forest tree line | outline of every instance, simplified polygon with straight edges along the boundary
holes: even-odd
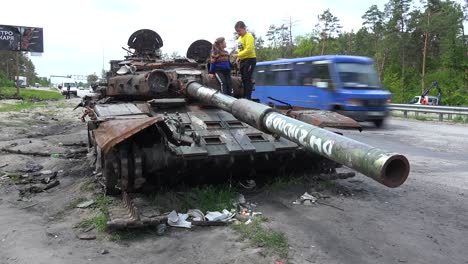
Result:
[[[430,0],[425,1],[399,0],[390,0],[385,5],[384,10],[380,10],[376,5],[372,5],[361,17],[364,21],[362,27],[356,32],[349,32],[343,31],[338,17],[334,16],[329,9],[318,15],[317,22],[310,33],[293,37],[294,22],[290,21],[280,25],[270,25],[265,36],[256,36],[257,61],[274,60],[280,58],[289,58],[331,54],[357,55],[370,57],[374,59],[376,71],[385,88],[393,93],[393,103],[406,103],[413,97],[421,94],[423,89],[430,86],[433,81],[438,81],[443,93],[442,102],[447,105],[468,105],[468,56],[467,49],[468,39],[464,32],[463,22],[467,20],[467,6],[462,6],[454,1]],[[433,89],[429,95],[437,95],[437,90]],[[250,29],[255,35],[255,29]]]

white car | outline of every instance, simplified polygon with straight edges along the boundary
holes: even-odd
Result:
[[[438,98],[434,96],[425,96],[427,100],[427,104],[430,105],[438,105]],[[411,104],[421,104],[421,96],[416,96],[408,103]]]
[[[72,95],[77,96],[78,92],[78,89],[76,83],[71,83],[64,82],[61,88],[61,91],[62,95],[66,95],[67,91],[67,87],[70,86],[70,95]]]

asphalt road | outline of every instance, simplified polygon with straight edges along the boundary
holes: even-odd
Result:
[[[291,202],[283,197],[274,197],[260,208],[264,213],[273,219],[273,226],[285,232],[290,242],[293,259],[298,263],[451,263],[468,263],[468,126],[464,124],[455,124],[391,118],[383,129],[376,129],[370,125],[361,133],[356,131],[342,131],[346,136],[371,145],[404,154],[410,160],[411,168],[408,180],[400,187],[393,189],[387,188],[359,174],[352,179],[339,181],[340,185],[349,189],[354,196],[344,198],[332,197],[328,202],[343,210],[325,206],[309,208],[291,206]]]
[[[378,147],[404,154],[410,160],[411,170],[408,180],[400,187],[391,189],[361,175],[351,179],[338,181],[337,185],[349,191],[352,196],[333,195],[324,202],[331,206],[320,204],[311,206],[293,205],[293,201],[307,190],[304,185],[273,192],[266,191],[247,198],[258,205],[257,210],[269,218],[268,226],[284,233],[290,246],[288,263],[344,263],[348,264],[433,263],[463,264],[468,262],[468,125],[410,120],[391,118],[383,129],[376,129],[372,125],[366,126],[363,132],[342,130],[344,136]],[[148,235],[131,241],[114,242],[105,240],[83,241],[77,239],[73,226],[89,216],[91,210],[65,209],[75,198],[92,194],[81,191],[82,182],[88,177],[85,161],[16,155],[0,153],[0,164],[4,171],[17,171],[28,163],[37,163],[50,170],[64,172],[59,176],[60,185],[47,192],[36,194],[26,201],[18,201],[18,189],[23,186],[11,185],[6,178],[0,183],[0,222],[0,263],[146,263],[275,263],[259,254],[259,249],[246,242],[240,242],[235,232],[225,227],[186,231],[172,230],[162,237]],[[69,99],[67,108],[48,107],[37,113],[1,113],[0,117],[4,120],[0,145],[53,153],[63,151],[60,142],[72,144],[87,140],[86,129],[77,119],[78,112],[71,111],[80,98]],[[100,254],[102,248],[108,249],[110,254]],[[34,127],[23,127],[27,123]]]

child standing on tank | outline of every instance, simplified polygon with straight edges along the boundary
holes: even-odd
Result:
[[[233,57],[237,57],[240,62],[240,72],[243,85],[244,89],[244,98],[245,98],[250,100],[253,87],[252,75],[254,71],[256,64],[255,40],[252,34],[246,31],[246,24],[242,21],[238,21],[235,25],[235,30],[239,36],[237,40],[238,44],[238,53],[233,55]]]
[[[231,66],[229,53],[225,50],[226,46],[225,37],[220,37],[215,40],[212,46],[211,54],[210,58],[209,77],[211,78],[215,78],[220,82],[222,92],[227,95],[232,96],[231,71]]]

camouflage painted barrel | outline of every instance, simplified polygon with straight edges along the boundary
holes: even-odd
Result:
[[[410,166],[406,157],[402,155],[374,147],[348,138],[327,130],[300,121],[277,112],[273,108],[245,99],[237,99],[223,94],[218,91],[204,86],[196,82],[189,82],[186,86],[186,92],[189,96],[197,99],[205,103],[218,107],[231,113],[240,120],[259,129],[288,139],[298,144],[308,150],[351,168],[367,176],[388,187],[397,187],[404,183],[409,174]]]

